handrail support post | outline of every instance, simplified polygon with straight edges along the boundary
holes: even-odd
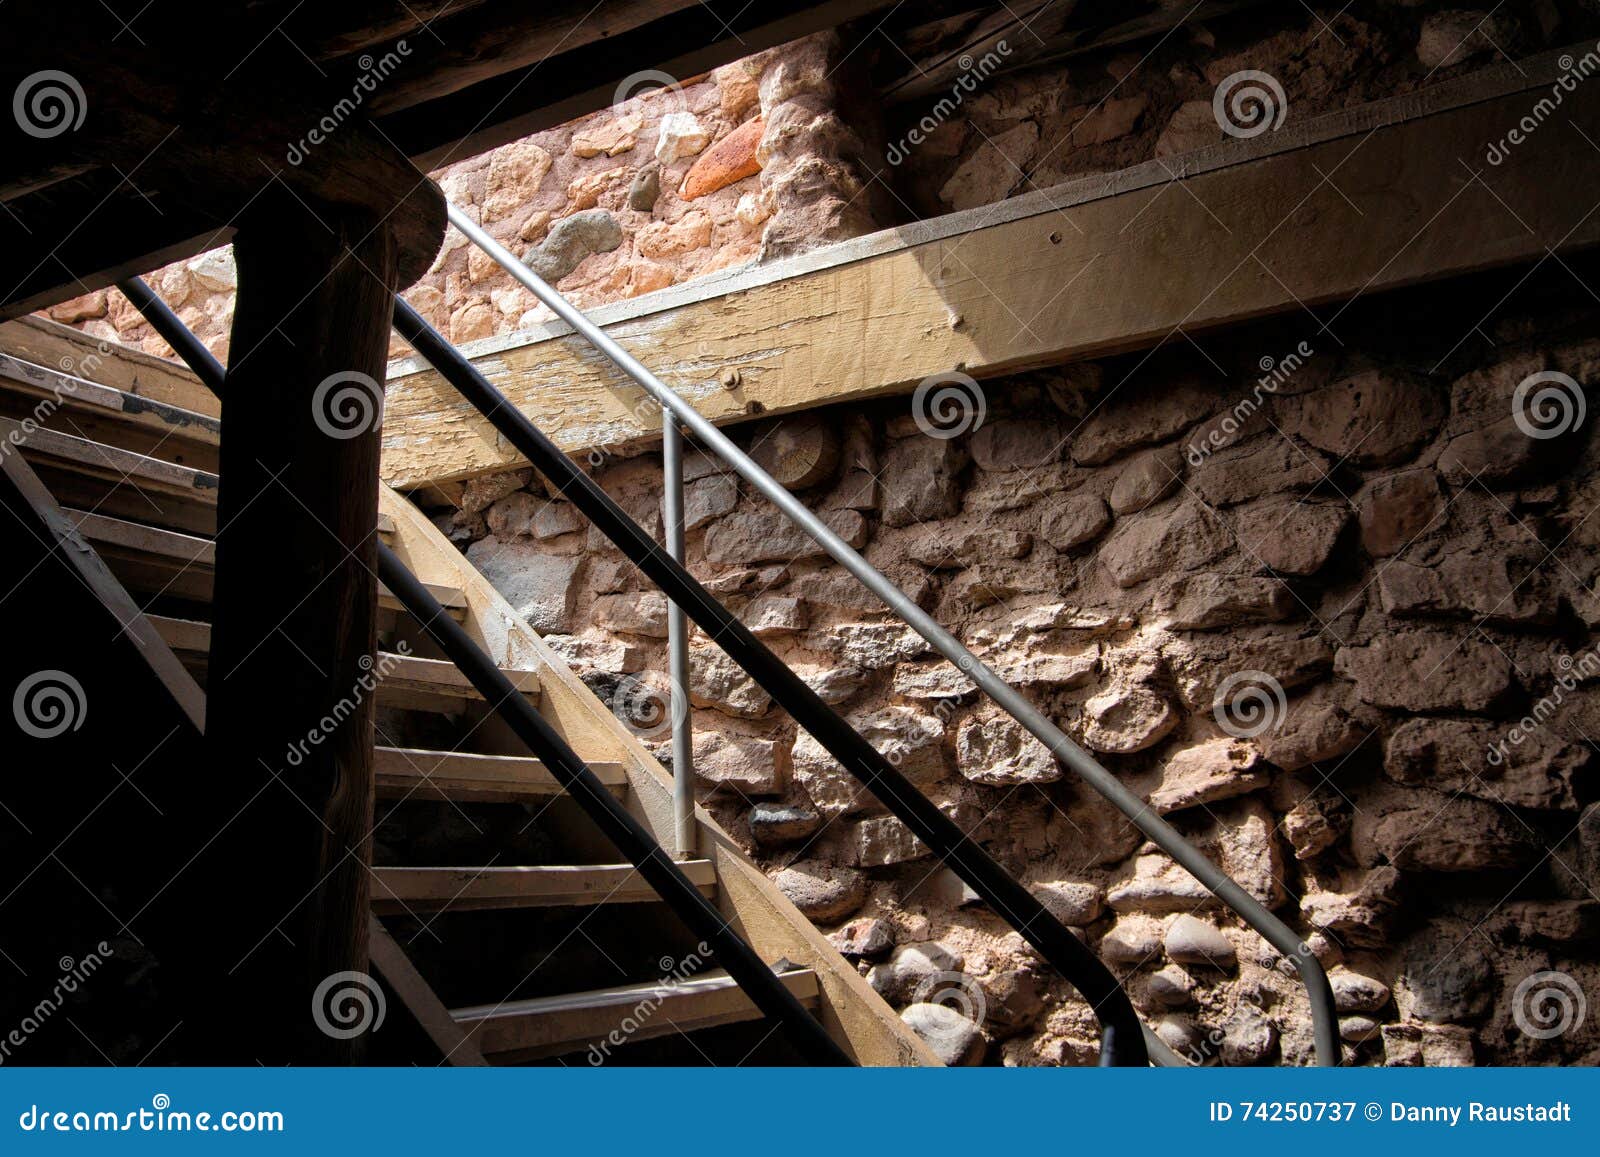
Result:
[[[697,849],[694,804],[693,726],[689,708],[689,624],[684,609],[677,601],[668,601],[668,635],[675,850],[680,859],[693,858]],[[663,458],[664,472],[663,517],[667,551],[671,558],[682,566],[686,560],[682,431],[673,415],[663,407]]]

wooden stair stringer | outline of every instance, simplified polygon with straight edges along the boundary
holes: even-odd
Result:
[[[19,452],[0,455],[0,467],[54,536],[54,545],[99,600],[112,613],[143,656],[152,673],[199,732],[204,733],[205,701],[204,691],[92,545],[79,534],[71,520]]]
[[[466,594],[470,620],[489,654],[502,666],[536,665],[542,686],[541,712],[575,749],[622,764],[629,783],[628,804],[665,847],[673,846],[672,776],[487,581],[415,506],[387,485],[380,486],[380,508],[395,520],[395,549],[422,580],[456,586]],[[697,855],[713,862],[717,875],[716,904],[764,960],[785,959],[817,973],[820,1019],[830,1034],[859,1064],[877,1066],[940,1066],[938,1058],[795,906],[778,889],[704,809],[696,807]]]
[[[488,1063],[469,1033],[461,1028],[399,944],[393,939],[375,914],[369,914],[369,945],[371,966],[378,971],[440,1051],[446,1063],[460,1067],[480,1067]]]

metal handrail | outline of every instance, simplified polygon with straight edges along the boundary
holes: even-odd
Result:
[[[500,265],[583,338],[663,406],[664,427],[671,426],[670,414],[783,512],[905,622],[1121,812],[1151,840],[1251,926],[1296,966],[1310,999],[1318,1064],[1333,1066],[1341,1062],[1336,1008],[1327,975],[1307,944],[1265,906],[1192,845],[1177,830],[882,574],[704,417],[554,289],[454,205],[447,203],[449,222]]]
[[[379,543],[379,578],[514,732],[542,762],[603,833],[695,935],[713,948],[716,958],[763,1013],[785,1027],[792,1041],[812,1065],[838,1066],[855,1064],[773,971],[735,931],[718,909],[691,883],[674,860],[614,794],[604,788],[591,769],[457,622],[449,616],[389,546]]]
[[[379,578],[484,698],[651,887],[701,941],[711,947],[716,958],[762,1012],[787,1029],[794,1044],[812,1065],[847,1066],[855,1063],[694,884],[637,818],[603,785],[581,757],[516,688],[491,657],[446,612],[392,549],[378,542]],[[212,392],[220,398],[226,375],[224,366],[140,278],[130,278],[117,285]]]
[[[1145,1066],[1149,1056],[1141,1023],[1124,989],[1096,955],[904,776],[890,759],[873,747],[679,563],[668,554],[592,480],[407,303],[396,298],[395,330],[609,539],[848,771],[1087,998],[1102,1024],[1101,1064]]]

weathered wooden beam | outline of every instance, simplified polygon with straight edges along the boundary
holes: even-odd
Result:
[[[146,40],[109,49],[99,38],[73,34],[68,15],[31,5],[29,34],[50,37],[52,69],[72,78],[60,88],[82,119],[63,131],[29,132],[29,115],[18,114],[0,137],[17,172],[60,176],[35,192],[9,200],[0,219],[0,248],[8,255],[0,291],[0,319],[8,318],[227,240],[225,232],[265,189],[288,189],[306,208],[294,232],[309,235],[330,228],[309,206],[365,214],[395,234],[400,245],[400,283],[407,286],[429,268],[443,239],[445,207],[437,188],[372,125],[359,105],[331,86],[301,52],[279,35],[242,41],[237,27],[220,32],[216,45],[170,25],[172,14]],[[192,52],[238,62],[197,82]],[[19,99],[31,90],[28,77],[18,83]]]
[[[890,0],[825,0],[821,3],[784,2],[748,5],[717,20],[704,5],[689,6],[632,29],[479,81],[459,91],[379,118],[379,127],[423,168],[431,170],[607,107],[615,101],[619,85],[642,72],[662,73],[683,81],[739,58],[891,7]]]
[[[0,214],[0,249],[7,255],[0,269],[0,320],[22,317],[53,304],[112,285],[120,278],[136,275],[230,242],[233,236],[232,224],[190,207],[174,205],[142,176],[130,183],[114,169],[96,168],[10,202]]]
[[[732,272],[593,312],[618,341],[715,421],[725,422],[910,389],[928,375],[959,369],[978,378],[1161,343],[1175,335],[1543,256],[1547,245],[1564,251],[1600,242],[1590,191],[1600,183],[1600,138],[1600,90],[1583,85],[1497,168],[1485,162],[1486,150],[1527,117],[1558,72],[1554,54],[1228,144],[862,238],[773,266]],[[564,448],[621,445],[659,433],[656,407],[561,324],[467,347],[479,367]],[[393,486],[417,486],[509,466],[518,459],[436,374],[413,361],[392,366],[382,473]]]
[[[1066,31],[1079,0],[1037,0],[1014,10],[1003,7],[987,16],[977,26],[949,46],[941,48],[924,63],[914,62],[910,72],[884,88],[884,98],[892,104],[948,90],[960,77],[973,71],[975,61],[991,60],[997,63],[992,69],[985,68],[984,76],[994,75],[1008,68],[1019,67],[1040,53],[1044,43]]]
[[[369,107],[374,115],[382,115],[424,103],[509,71],[526,68],[565,53],[633,31],[678,11],[698,9],[708,37],[718,29],[715,17],[696,0],[617,0],[598,6],[591,0],[554,0],[533,7],[516,0],[489,0],[463,12],[449,11],[423,31],[416,29],[354,57],[332,62],[332,74],[356,76],[371,69],[371,59],[393,51],[398,62],[394,71],[372,94]],[[367,69],[360,67],[363,56],[369,61]]]
[[[970,42],[945,53],[923,67],[914,67],[882,88],[886,103],[899,104],[947,92],[962,74],[971,70],[973,58],[982,59],[988,52],[1000,57],[997,66],[985,72],[986,77],[1037,67],[1073,56],[1168,33],[1178,26],[1217,19],[1263,4],[1266,0],[1203,0],[1199,3],[1174,6],[1157,5],[1154,10],[1107,24],[1072,18],[1074,5],[1052,0],[1039,10],[1020,9],[1015,15],[1003,9],[972,34]],[[996,41],[1007,40],[1007,52],[996,52]],[[966,67],[960,63],[962,56],[969,58]]]
[[[360,1044],[319,1034],[311,1015],[313,992],[329,975],[367,969],[370,847],[374,792],[373,725],[378,584],[376,577],[379,389],[399,271],[398,236],[379,221],[323,207],[333,231],[290,241],[303,210],[290,196],[267,194],[242,224],[235,245],[239,285],[222,410],[224,431],[208,688],[208,739],[216,762],[251,798],[228,836],[247,878],[229,929],[245,944],[248,967],[281,969],[263,1000],[261,1030],[274,1059],[351,1060]]]

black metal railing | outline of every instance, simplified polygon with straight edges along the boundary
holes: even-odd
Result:
[[[944,863],[962,879],[1090,1002],[1102,1026],[1101,1059],[1102,1065],[1144,1065],[1149,1062],[1142,1026],[1128,997],[1112,973],[1078,938],[921,792],[885,756],[874,748],[660,546],[415,310],[397,296],[394,328],[514,447],[781,706]]]
[[[652,835],[600,781],[547,720],[533,708],[486,652],[450,617],[392,549],[378,543],[379,578],[552,775],[691,932],[712,948],[716,959],[764,1015],[785,1027],[790,1041],[812,1065],[840,1066],[854,1063],[708,899],[704,897]],[[117,285],[208,388],[221,398],[226,376],[224,366],[140,278],[130,278]]]

